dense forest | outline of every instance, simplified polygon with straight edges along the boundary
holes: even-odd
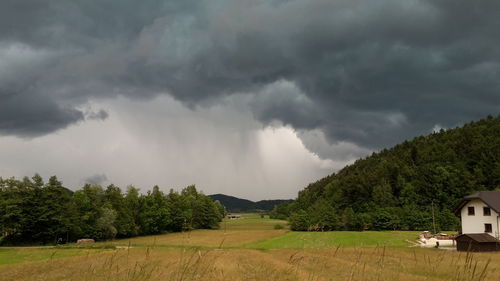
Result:
[[[214,194],[212,195],[207,195],[211,198],[218,201],[225,207],[227,212],[268,212],[272,210],[276,206],[283,203],[289,203],[294,200],[283,200],[279,199],[275,200],[261,200],[256,202],[249,200],[223,194]]]
[[[129,186],[124,194],[118,186],[110,185],[105,188],[99,185],[87,184],[81,189],[73,192],[62,186],[61,182],[53,175],[47,183],[37,174],[31,178],[26,177],[20,180],[14,178],[6,179],[0,178],[0,244],[23,244],[67,242],[82,238],[91,238],[99,240],[154,234],[204,228],[217,228],[224,215],[224,209],[222,205],[196,190],[195,186],[188,186],[179,193],[172,190],[166,195],[156,186],[145,194],[141,194],[137,188]]]
[[[460,223],[453,211],[457,204],[465,195],[482,190],[494,190],[500,188],[500,116],[490,117],[483,120],[466,124],[459,128],[444,130],[404,142],[390,149],[385,149],[368,157],[359,160],[336,173],[311,184],[299,193],[296,202],[278,205],[271,214],[276,218],[288,218],[293,230],[435,230],[456,230]]]

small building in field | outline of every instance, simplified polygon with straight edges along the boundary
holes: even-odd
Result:
[[[466,250],[477,251],[487,251],[500,250],[498,245],[500,234],[500,191],[481,191],[465,197],[457,207],[454,212],[460,215],[461,219],[461,235],[456,238],[457,244],[457,250],[468,251]],[[473,247],[473,249],[468,248]]]
[[[500,251],[500,244],[498,240],[490,235],[485,233],[478,233],[476,234],[463,234],[456,237],[457,250],[460,251],[485,252],[488,251]]]

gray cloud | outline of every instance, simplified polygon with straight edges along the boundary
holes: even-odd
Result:
[[[193,183],[207,194],[224,193],[256,200],[275,198],[293,198],[298,190],[311,182],[328,174],[345,163],[320,159],[305,148],[292,129],[285,127],[263,127],[248,110],[240,108],[234,103],[222,103],[191,109],[168,96],[159,96],[151,100],[136,101],[128,98],[108,99],[93,103],[94,107],[106,109],[110,116],[105,121],[89,120],[55,133],[28,140],[21,140],[15,137],[0,137],[0,175],[5,178],[12,176],[20,177],[38,173],[45,179],[56,174],[66,187],[74,190],[82,187],[84,183],[115,184],[123,189],[131,184],[146,191],[158,184],[166,193],[171,187],[178,190]]]
[[[342,168],[346,164],[348,164],[354,160],[365,156],[370,154],[371,150],[361,147],[360,147],[353,143],[345,142],[341,142],[329,143],[325,136],[323,132],[318,130],[310,130],[308,131],[299,131],[297,135],[301,139],[303,144],[309,151],[313,151],[322,157],[332,159],[338,163],[338,168]]]
[[[93,184],[97,184],[102,185],[109,181],[108,180],[106,174],[96,174],[91,176],[90,176],[85,179],[84,178],[84,183]]]
[[[102,109],[96,112],[94,111],[90,111],[86,112],[86,119],[93,120],[104,120],[108,118],[109,116],[109,114],[104,110]]]
[[[268,123],[277,120],[301,130],[321,130],[331,144],[346,142],[373,149],[391,145],[418,134],[426,133],[437,124],[450,127],[500,110],[500,38],[496,35],[500,27],[500,2],[489,0],[479,2],[465,1],[363,0],[261,1],[257,0],[221,1],[76,1],[3,1],[0,5],[0,47],[0,66],[9,65],[0,74],[0,109],[9,110],[0,114],[0,133],[10,135],[40,135],[63,128],[84,118],[79,106],[91,100],[122,95],[135,99],[149,99],[161,93],[167,93],[190,106],[210,104],[233,95],[248,95],[247,105],[261,122]],[[31,56],[1,56],[23,48],[30,50]],[[313,143],[304,137],[304,143]]]

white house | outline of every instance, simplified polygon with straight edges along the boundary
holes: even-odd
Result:
[[[456,209],[455,212],[461,215],[462,230],[462,234],[474,234],[485,233],[499,239],[500,233],[500,191],[481,191],[465,197],[464,199]]]

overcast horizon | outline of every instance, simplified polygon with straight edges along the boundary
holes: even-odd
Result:
[[[430,0],[235,0],[231,1],[113,0],[7,0],[0,3],[0,178],[40,175],[45,179],[56,174],[67,188],[78,189],[86,183],[115,184],[124,189],[130,184],[146,191],[158,184],[164,192],[194,184],[206,194],[220,193],[252,200],[296,198],[297,192],[308,184],[336,171],[359,158],[409,139],[500,113],[500,1]]]

